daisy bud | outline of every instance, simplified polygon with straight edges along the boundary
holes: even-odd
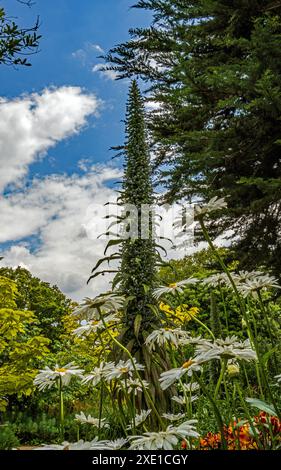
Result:
[[[238,364],[228,364],[227,368],[227,372],[230,378],[234,378],[238,376],[239,376],[240,370],[240,368]]]

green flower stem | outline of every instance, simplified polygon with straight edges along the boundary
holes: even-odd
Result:
[[[229,405],[230,402],[230,398],[228,388],[226,377],[226,376],[224,373],[223,380],[225,392],[226,398]]]
[[[247,385],[248,392],[250,392],[251,389],[249,380],[247,371],[244,363],[242,361],[242,366],[245,378]]]
[[[219,285],[219,289],[223,305],[224,312],[226,323],[227,332],[229,335],[229,323],[228,312],[226,307],[225,298],[221,284],[220,282]]]
[[[133,388],[132,392],[133,408],[132,412],[133,416],[133,432],[135,436],[136,433],[136,402],[135,395],[135,391]]]
[[[123,408],[122,404],[121,403],[118,414],[118,418],[122,428],[125,435],[127,434],[126,425],[126,417]],[[116,403],[113,401],[112,400],[113,406],[113,407],[116,406]]]
[[[179,382],[182,388],[184,397],[185,399],[185,401],[187,413],[188,418],[191,419],[192,415],[191,417],[190,410],[189,401],[187,393],[183,383],[181,379],[179,379]]]
[[[246,416],[249,422],[249,424],[254,435],[257,443],[260,449],[262,449],[263,448],[262,443],[261,443],[252,418],[248,407],[241,390],[240,387],[239,380],[235,379],[235,383],[236,389],[238,393],[240,400]]]
[[[222,447],[223,450],[227,450],[227,444],[224,433],[224,425],[222,417],[218,407],[214,399],[208,391],[207,387],[205,387],[205,385],[204,380],[201,380],[198,373],[194,373],[194,375],[201,388],[203,392],[210,402],[213,408],[217,423],[221,433]]]
[[[126,403],[126,411],[130,411],[129,412],[131,418],[133,415],[132,408],[132,404],[129,397],[127,390],[127,380],[125,377],[125,385],[122,384],[122,381],[120,381],[120,386],[123,394],[124,400],[125,405]],[[122,394],[121,396],[121,402],[122,400]],[[123,413],[124,415],[125,417],[125,413]]]
[[[122,389],[124,393],[125,398],[128,410],[129,410],[131,420],[133,424],[133,431],[135,434],[135,402],[134,397],[132,401],[131,400],[128,391],[127,381],[127,377],[126,375],[124,379],[125,383],[124,388],[121,384]],[[134,389],[133,391],[133,398],[134,396]]]
[[[195,320],[199,325],[207,331],[214,341],[215,341],[215,337],[212,331],[202,322],[195,316],[197,315],[190,315],[191,320]],[[179,305],[181,305],[182,301],[178,292],[176,292],[177,297],[179,302]]]
[[[258,359],[257,370],[260,369],[260,376],[258,373],[257,376],[261,389],[262,388],[260,379],[262,379],[264,385],[273,404],[276,403],[272,395],[267,379],[265,371],[263,365],[261,356],[260,356],[258,344],[256,339],[252,333],[251,327],[248,315],[243,302],[239,293],[236,285],[229,271],[218,252],[210,237],[206,228],[202,216],[198,219],[201,226],[205,238],[218,261],[221,267],[227,276],[229,280],[237,298],[241,311],[242,315],[245,320],[247,327],[249,338],[251,342],[254,346]],[[280,413],[276,407],[278,416],[280,420]]]
[[[172,364],[174,368],[177,368],[177,363],[176,361],[174,352],[173,347],[170,343],[169,346],[169,348],[172,360]]]
[[[195,316],[192,316],[192,320],[194,320],[200,325],[207,331],[214,341],[215,341],[216,338],[215,337],[211,330],[202,322]]]
[[[101,428],[101,424],[103,408],[103,403],[104,387],[104,383],[102,379],[101,383],[100,392],[99,409],[99,414],[98,431],[98,439],[100,439]]]
[[[223,359],[222,361],[220,373],[216,386],[214,394],[214,400],[216,400],[219,392],[222,381],[223,380],[226,369],[227,363],[227,359]]]
[[[265,397],[262,382],[259,363],[255,362],[255,366],[257,379],[261,397],[264,401]],[[247,333],[250,340],[251,346],[256,352],[259,360],[259,355],[257,350],[255,344],[251,338],[252,338],[251,333],[247,326]],[[248,383],[249,385],[249,382]]]
[[[62,380],[60,376],[59,379],[59,406],[60,424],[60,439],[62,443],[64,440],[64,408],[63,391]]]
[[[274,340],[271,327],[270,325],[270,321],[269,321],[267,309],[265,308],[263,300],[261,295],[261,291],[259,289],[257,292],[260,306],[261,308],[261,310],[265,319],[269,336],[272,348],[274,348]],[[275,352],[274,351],[273,355],[275,370],[276,375],[278,371],[278,364]]]
[[[112,335],[110,331],[109,330],[109,335],[113,342],[125,352],[128,356],[131,362],[135,373],[138,378],[139,379],[145,396],[156,416],[163,430],[165,429],[165,425],[157,409],[156,408],[154,403],[148,391],[147,391],[142,379],[135,365],[135,363],[133,357],[126,347],[121,343]],[[101,311],[99,311],[103,324],[105,325],[105,324]]]

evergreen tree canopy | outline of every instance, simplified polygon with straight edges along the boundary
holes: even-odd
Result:
[[[166,184],[168,202],[186,198],[190,200],[195,198],[208,199],[214,196],[228,195],[229,211],[211,224],[216,233],[231,229],[236,236],[235,242],[239,259],[250,268],[258,263],[270,266],[280,275],[281,261],[281,210],[280,147],[281,141],[280,122],[281,100],[281,2],[272,0],[140,0],[135,7],[150,10],[154,17],[150,27],[130,30],[131,40],[112,49],[105,59],[119,74],[119,78],[137,76],[148,82],[149,98],[159,104],[158,109],[150,112],[150,125],[158,169],[162,168],[160,180]]]

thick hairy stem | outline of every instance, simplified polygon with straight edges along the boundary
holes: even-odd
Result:
[[[112,335],[110,331],[109,330],[109,335],[112,341],[125,352],[128,356],[132,364],[134,371],[136,375],[140,381],[143,391],[144,394],[147,400],[159,422],[159,423],[164,430],[165,428],[164,422],[162,419],[156,408],[154,403],[151,397],[144,384],[141,376],[138,371],[136,367],[135,362],[133,357],[126,347],[121,343]],[[106,326],[101,311],[99,311],[103,324]]]

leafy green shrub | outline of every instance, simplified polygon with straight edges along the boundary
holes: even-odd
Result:
[[[30,444],[35,444],[49,442],[55,442],[58,438],[58,426],[55,418],[51,417],[46,414],[41,414],[35,418],[31,417],[24,413],[19,412],[14,423],[15,431],[17,435],[21,441]]]
[[[10,424],[3,424],[5,425],[0,425],[0,450],[10,450],[14,448],[19,446],[19,440],[15,434],[14,429]]]

